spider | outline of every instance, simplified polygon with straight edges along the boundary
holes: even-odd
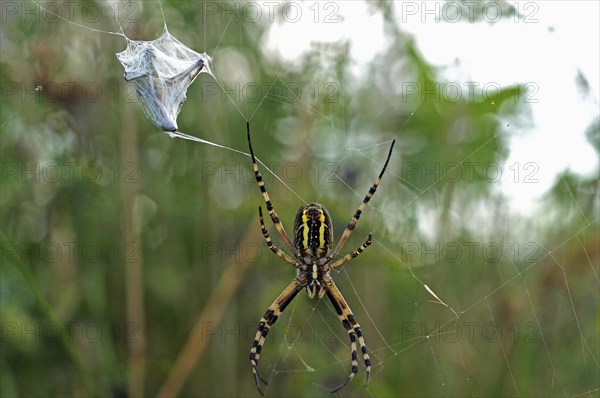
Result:
[[[259,374],[258,361],[269,330],[288,305],[302,289],[306,288],[309,298],[322,298],[325,294],[329,298],[340,320],[347,331],[351,342],[351,372],[345,381],[330,392],[335,393],[347,385],[358,372],[357,345],[358,339],[366,369],[366,387],[369,383],[371,371],[371,362],[361,329],[346,301],[329,274],[333,270],[361,254],[372,243],[372,234],[369,233],[367,240],[356,250],[334,261],[353,231],[365,207],[376,191],[390,159],[395,141],[391,145],[383,168],[344,231],[339,241],[333,250],[333,234],[331,218],[324,206],[318,203],[310,203],[302,205],[295,216],[293,232],[293,244],[285,231],[273,206],[258,167],[252,147],[249,122],[247,122],[247,136],[255,177],[271,219],[285,246],[293,253],[294,259],[274,245],[266,228],[261,207],[258,208],[260,227],[269,249],[279,257],[296,268],[296,276],[293,280],[270,306],[259,322],[258,329],[253,342],[249,356],[256,385],[260,394],[264,396],[260,381],[266,385],[269,383]]]

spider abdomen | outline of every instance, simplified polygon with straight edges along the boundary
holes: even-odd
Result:
[[[298,251],[301,258],[305,258],[305,261],[314,260],[327,256],[331,250],[333,235],[331,219],[326,209],[320,203],[309,203],[301,207],[296,215],[294,223],[294,245]]]

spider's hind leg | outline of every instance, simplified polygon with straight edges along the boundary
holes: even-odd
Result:
[[[340,385],[332,390],[331,393],[337,392],[346,386],[354,377],[358,372],[358,366],[357,341],[359,343],[366,368],[366,377],[365,388],[370,381],[371,371],[371,360],[363,337],[361,328],[341,293],[331,278],[327,277],[326,281],[327,285],[327,295],[334,307],[343,325],[347,331],[351,342],[351,372],[346,380]]]
[[[257,332],[255,336],[249,356],[257,388],[260,394],[264,395],[263,391],[260,385],[260,381],[268,385],[268,383],[260,374],[258,367],[258,363],[260,355],[270,329],[287,306],[294,298],[306,285],[298,279],[294,279],[288,286],[271,305],[260,320]]]

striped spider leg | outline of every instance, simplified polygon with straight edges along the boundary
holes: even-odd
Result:
[[[297,249],[291,244],[290,240],[281,223],[279,217],[275,211],[269,196],[261,174],[260,173],[252,147],[250,135],[250,125],[247,121],[247,137],[256,180],[264,200],[271,219],[275,226],[284,243],[293,254],[298,257]]]
[[[258,167],[251,143],[249,122],[247,125],[247,137],[256,180],[271,218],[286,247],[292,252],[294,259],[273,244],[265,224],[261,207],[259,207],[259,216],[261,231],[269,249],[279,257],[296,268],[296,277],[270,306],[261,319],[249,355],[253,374],[259,394],[264,394],[260,383],[268,384],[258,371],[258,361],[267,336],[271,328],[289,304],[302,289],[306,288],[309,298],[320,298],[327,295],[350,338],[351,358],[351,372],[345,381],[330,392],[335,393],[347,385],[358,372],[358,362],[357,341],[359,346],[366,369],[366,387],[370,381],[371,369],[371,362],[361,329],[350,308],[329,274],[333,270],[361,254],[372,243],[372,234],[369,234],[367,240],[354,251],[334,261],[353,231],[364,209],[376,191],[389,162],[395,141],[393,141],[383,168],[344,231],[339,241],[333,250],[333,232],[331,218],[324,206],[318,203],[309,203],[301,206],[294,219],[293,242],[289,238],[274,209]]]

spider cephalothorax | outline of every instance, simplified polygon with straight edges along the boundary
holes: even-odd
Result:
[[[285,245],[293,254],[294,259],[274,245],[266,228],[261,207],[259,207],[259,218],[262,233],[270,250],[286,262],[294,266],[297,271],[296,277],[271,305],[260,320],[257,332],[249,356],[257,388],[262,395],[261,382],[268,384],[260,374],[258,368],[258,361],[269,330],[287,306],[302,289],[306,288],[310,298],[320,298],[327,295],[347,332],[351,343],[351,372],[346,381],[330,392],[336,392],[349,383],[358,371],[357,341],[361,348],[362,357],[366,367],[367,378],[365,386],[370,382],[371,362],[360,327],[348,305],[329,274],[330,271],[344,264],[360,254],[373,241],[370,233],[367,239],[359,248],[335,261],[334,260],[350,236],[367,204],[376,191],[390,159],[395,140],[393,141],[383,168],[344,231],[337,245],[333,248],[333,230],[330,216],[325,207],[318,203],[309,203],[302,206],[295,216],[293,234],[293,245],[274,209],[256,162],[251,142],[249,122],[247,125],[247,137],[256,180],[266,205],[269,215]]]

